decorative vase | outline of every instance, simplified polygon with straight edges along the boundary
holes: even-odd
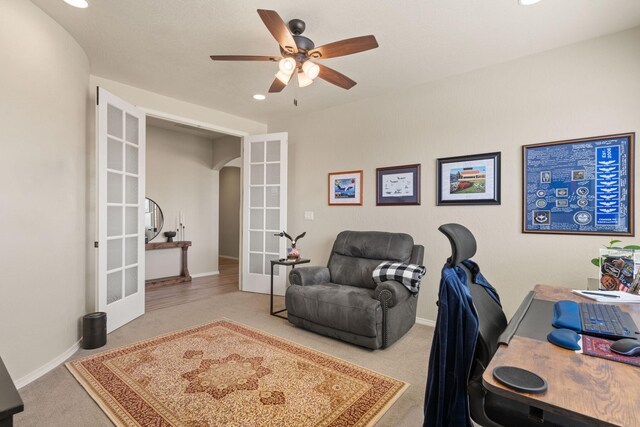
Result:
[[[296,248],[288,248],[288,252],[287,257],[288,260],[295,260],[299,259],[300,255],[300,253],[298,249]]]
[[[167,237],[167,242],[173,242],[173,238],[176,236],[176,232],[174,231],[166,231],[168,232],[164,232],[164,236]]]

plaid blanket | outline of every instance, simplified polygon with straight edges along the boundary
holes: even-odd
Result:
[[[386,281],[396,281],[402,284],[412,293],[416,295],[419,291],[420,281],[426,272],[426,268],[423,266],[412,264],[407,264],[396,262],[381,262],[375,269],[372,274],[373,279],[375,283],[379,284]]]

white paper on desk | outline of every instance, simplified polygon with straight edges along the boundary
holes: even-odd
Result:
[[[572,290],[573,294],[574,293],[599,302],[624,303],[640,303],[640,295],[628,293],[623,291],[594,291]],[[603,295],[619,296],[616,298],[608,297]],[[604,296],[593,295],[595,294],[601,294]]]

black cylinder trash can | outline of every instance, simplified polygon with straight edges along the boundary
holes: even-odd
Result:
[[[83,329],[82,348],[87,349],[93,349],[101,347],[106,344],[107,327],[106,326],[106,313],[102,312],[94,312],[83,316]]]

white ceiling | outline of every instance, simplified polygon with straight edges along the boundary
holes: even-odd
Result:
[[[304,113],[414,86],[434,80],[640,25],[640,0],[543,0],[535,6],[520,7],[515,0],[327,0],[322,1],[262,0],[89,0],[89,9],[76,9],[59,0],[31,0],[66,28],[84,49],[90,60],[92,74],[190,102],[262,122],[274,115]],[[378,49],[349,56],[326,60],[322,62],[359,82],[348,92],[318,79],[311,86],[301,89],[291,85],[281,93],[270,95],[267,91],[277,70],[277,64],[269,62],[212,62],[208,56],[214,54],[279,55],[278,46],[256,13],[257,8],[276,10],[286,22],[293,18],[303,19],[307,25],[305,33],[317,46],[342,39],[374,33],[380,45]],[[267,100],[259,102],[251,98],[254,93],[267,93]],[[299,106],[293,107],[293,98],[298,98]]]

